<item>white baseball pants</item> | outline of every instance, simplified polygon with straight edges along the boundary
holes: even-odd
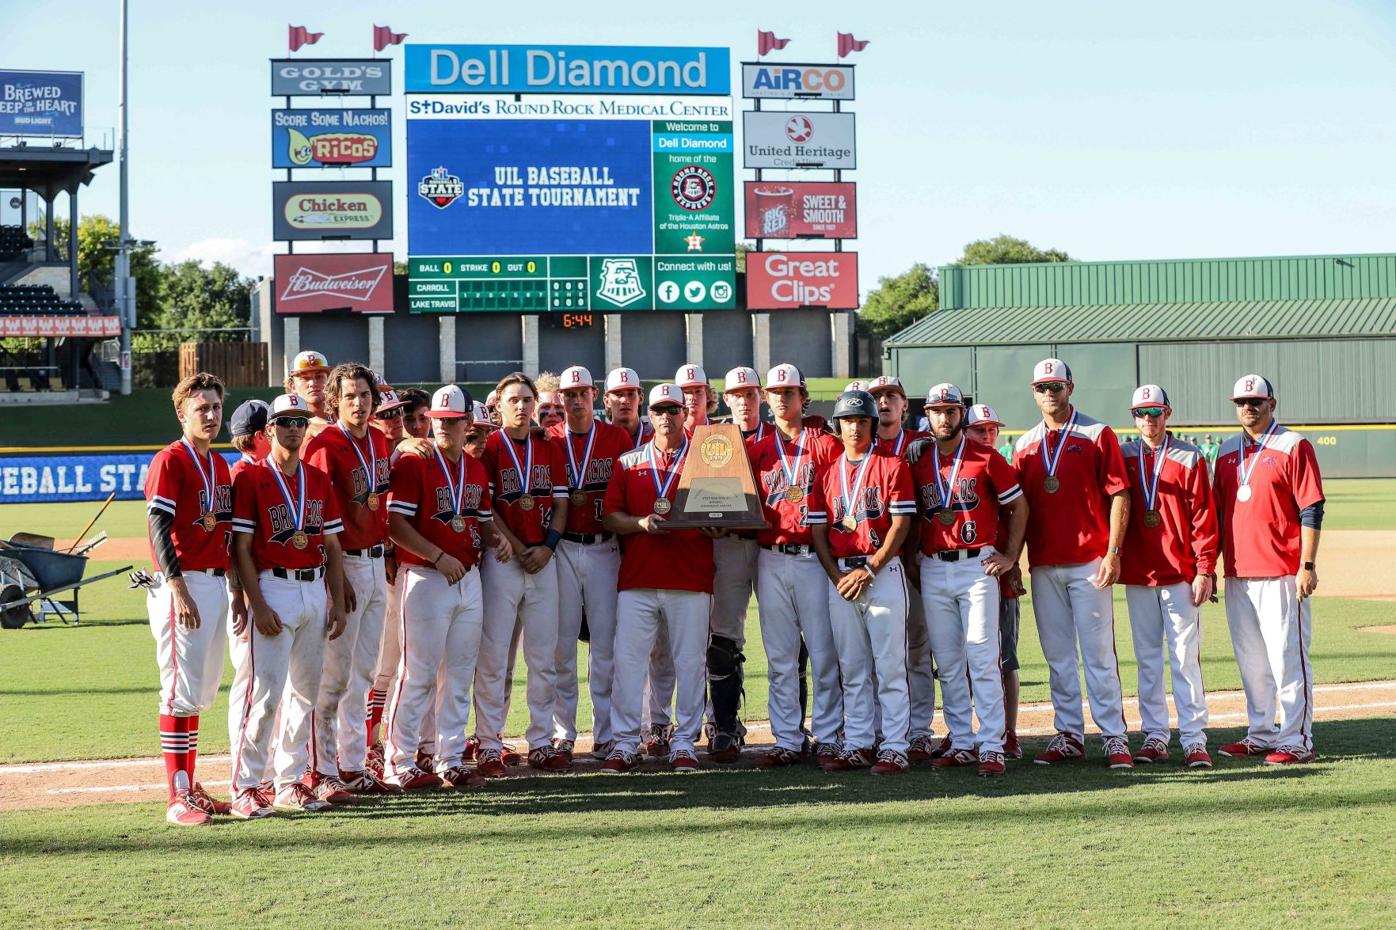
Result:
[[[618,593],[615,647],[616,675],[612,698],[612,732],[619,749],[629,753],[637,753],[641,739],[641,713],[645,698],[644,677],[658,630],[665,628],[677,677],[676,728],[671,740],[671,750],[683,749],[693,751],[702,726],[707,674],[706,661],[712,596],[701,592],[660,589],[631,589]]]
[[[379,657],[372,687],[386,695],[392,693],[402,655],[399,633],[400,627],[400,596],[397,584],[388,584],[385,590],[385,617]],[[426,712],[421,725],[422,741],[421,750],[430,754],[435,754],[436,708],[438,700],[434,699],[428,703]],[[398,571],[400,577],[407,567],[401,564]],[[386,727],[381,738],[386,742]]]
[[[327,631],[327,594],[324,579],[308,582],[277,578],[268,570],[259,574],[259,586],[269,607],[279,616],[284,628],[273,637],[259,633],[249,617],[249,639],[238,648],[240,684],[230,696],[230,719],[237,721],[232,743],[232,786],[236,790],[263,785],[269,765],[273,765],[277,791],[302,777],[308,771],[312,713],[319,689]]]
[[[896,559],[881,569],[858,601],[846,601],[825,577],[830,622],[843,682],[845,720],[844,724],[845,746],[851,749],[872,749],[875,743],[875,709],[880,712],[883,736],[882,748],[905,754],[908,750],[909,704],[906,659],[906,615],[908,608],[907,587],[901,562]]]
[[[1225,608],[1233,646],[1246,696],[1249,738],[1261,744],[1278,748],[1296,746],[1312,751],[1313,684],[1309,656],[1312,634],[1311,604],[1298,597],[1296,579],[1292,576],[1258,579],[1225,578]]]
[[[813,684],[812,733],[820,744],[836,744],[843,719],[843,700],[838,657],[830,624],[827,577],[814,552],[796,556],[760,548],[758,555],[756,588],[763,645],[768,658],[769,714],[776,745],[799,753],[803,747],[802,716],[799,700],[799,655],[802,636],[809,652]]]
[[[1208,716],[1200,660],[1201,638],[1201,609],[1192,604],[1191,584],[1181,582],[1165,586],[1128,585],[1125,589],[1138,672],[1138,703],[1145,737],[1169,742],[1171,731],[1164,681],[1164,666],[1170,667],[1174,704],[1177,712],[1180,741],[1184,747],[1199,743],[1205,745]],[[1164,656],[1165,643],[1168,651],[1167,661]]]
[[[926,613],[921,598],[912,596],[909,590],[907,618],[907,662],[910,716],[909,738],[932,735],[935,704],[935,680],[936,674]]]
[[[996,552],[989,546],[978,556],[951,562],[919,554],[921,595],[941,688],[943,712],[954,749],[1002,752],[1006,726],[1000,660],[999,613],[1000,592],[998,578],[986,575],[980,559]],[[980,721],[977,735],[973,725],[975,713]]]
[[[382,643],[386,603],[386,582],[383,559],[346,555],[343,560],[345,583],[353,588],[356,601],[354,610],[346,613],[346,628],[339,638],[326,642],[324,666],[315,710],[312,740],[312,758],[315,771],[327,775],[337,775],[339,771],[362,772],[366,763],[365,735],[367,710],[367,693],[372,684]]]
[[[183,574],[185,586],[198,611],[201,625],[194,629],[184,629],[176,624],[171,590],[162,573],[156,572],[156,586],[148,589],[146,601],[151,631],[156,643],[156,656],[160,677],[159,713],[178,717],[195,716],[210,707],[216,698],[224,668],[223,635],[229,607],[225,578],[201,572],[187,572]]]
[[[671,711],[676,684],[676,675],[665,628],[661,626],[658,631],[650,659],[646,685],[645,729],[652,725],[668,726],[672,721]]]
[[[1098,559],[1085,563],[1036,567],[1031,569],[1031,596],[1042,650],[1049,667],[1049,680],[1055,714],[1054,725],[1057,731],[1084,737],[1080,667],[1077,654],[1078,641],[1092,717],[1104,737],[1126,736],[1127,730],[1122,707],[1122,694],[1114,639],[1112,589],[1099,590],[1090,582],[1102,560]]]
[[[617,539],[613,538],[588,545],[568,540],[560,541],[556,555],[560,620],[556,655],[557,699],[553,712],[553,735],[557,740],[576,740],[579,690],[578,673],[578,638],[584,613],[589,631],[588,682],[592,705],[594,741],[598,744],[611,740],[611,715],[617,588],[620,554]]]
[[[537,574],[527,574],[517,558],[501,565],[491,553],[485,553],[482,563],[484,619],[475,679],[476,735],[483,749],[501,749],[508,704],[509,670],[516,649],[512,646],[516,622],[522,623],[523,654],[528,670],[526,691],[530,720],[526,735],[529,750],[550,745],[556,686],[555,667],[559,625],[557,561],[555,557]]]
[[[462,763],[474,677],[483,626],[484,611],[479,570],[472,568],[454,586],[438,571],[412,565],[401,570],[397,582],[400,592],[399,640],[404,648],[386,712],[385,770],[388,776],[399,776],[415,767],[417,752],[423,741],[422,726],[432,708],[440,731],[434,736],[438,770],[443,772]]]

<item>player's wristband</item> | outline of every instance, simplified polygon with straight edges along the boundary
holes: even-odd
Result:
[[[549,529],[545,535],[543,545],[554,552],[562,538],[561,533],[555,529]]]
[[[444,549],[439,550],[438,556],[433,559],[432,563],[433,567],[437,566],[439,561],[445,554]]]
[[[1308,571],[1312,572],[1316,570],[1315,562],[1311,561],[1307,561],[1302,563],[1302,569]]]

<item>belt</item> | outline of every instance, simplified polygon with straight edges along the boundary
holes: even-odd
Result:
[[[845,570],[850,570],[856,568],[866,568],[870,557],[868,556],[853,556],[843,558],[839,560],[840,566]]]
[[[947,562],[953,562],[973,558],[979,555],[985,549],[981,548],[973,548],[971,549],[961,549],[945,550],[934,553],[931,557]]]
[[[282,568],[272,568],[271,572],[275,577],[288,580],[295,580],[305,582],[313,582],[318,580],[324,575],[324,567],[320,566],[313,569],[295,570],[290,570]]]
[[[209,568],[207,569],[182,569],[182,573],[198,573],[213,577],[223,577],[227,574],[227,570],[220,568]]]
[[[344,550],[343,554],[347,556],[374,558],[380,558],[384,556],[384,546],[380,545],[375,545],[365,549],[349,550]]]
[[[762,544],[761,548],[767,550],[787,555],[800,556],[811,554],[813,550],[812,546],[807,544]]]
[[[609,541],[614,535],[609,532],[604,532],[592,534],[576,533],[569,533],[562,533],[562,538],[567,541],[577,543],[583,545],[591,545],[597,543]]]

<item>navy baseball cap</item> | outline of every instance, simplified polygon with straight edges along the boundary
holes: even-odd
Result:
[[[229,427],[231,436],[251,435],[263,431],[267,423],[269,406],[266,402],[256,399],[252,399],[244,402],[236,408],[230,420]]]

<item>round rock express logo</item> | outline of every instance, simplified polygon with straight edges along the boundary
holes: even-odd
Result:
[[[717,192],[717,184],[713,174],[698,165],[688,165],[676,172],[671,181],[671,195],[678,206],[687,211],[694,212],[705,210],[712,204]]]

